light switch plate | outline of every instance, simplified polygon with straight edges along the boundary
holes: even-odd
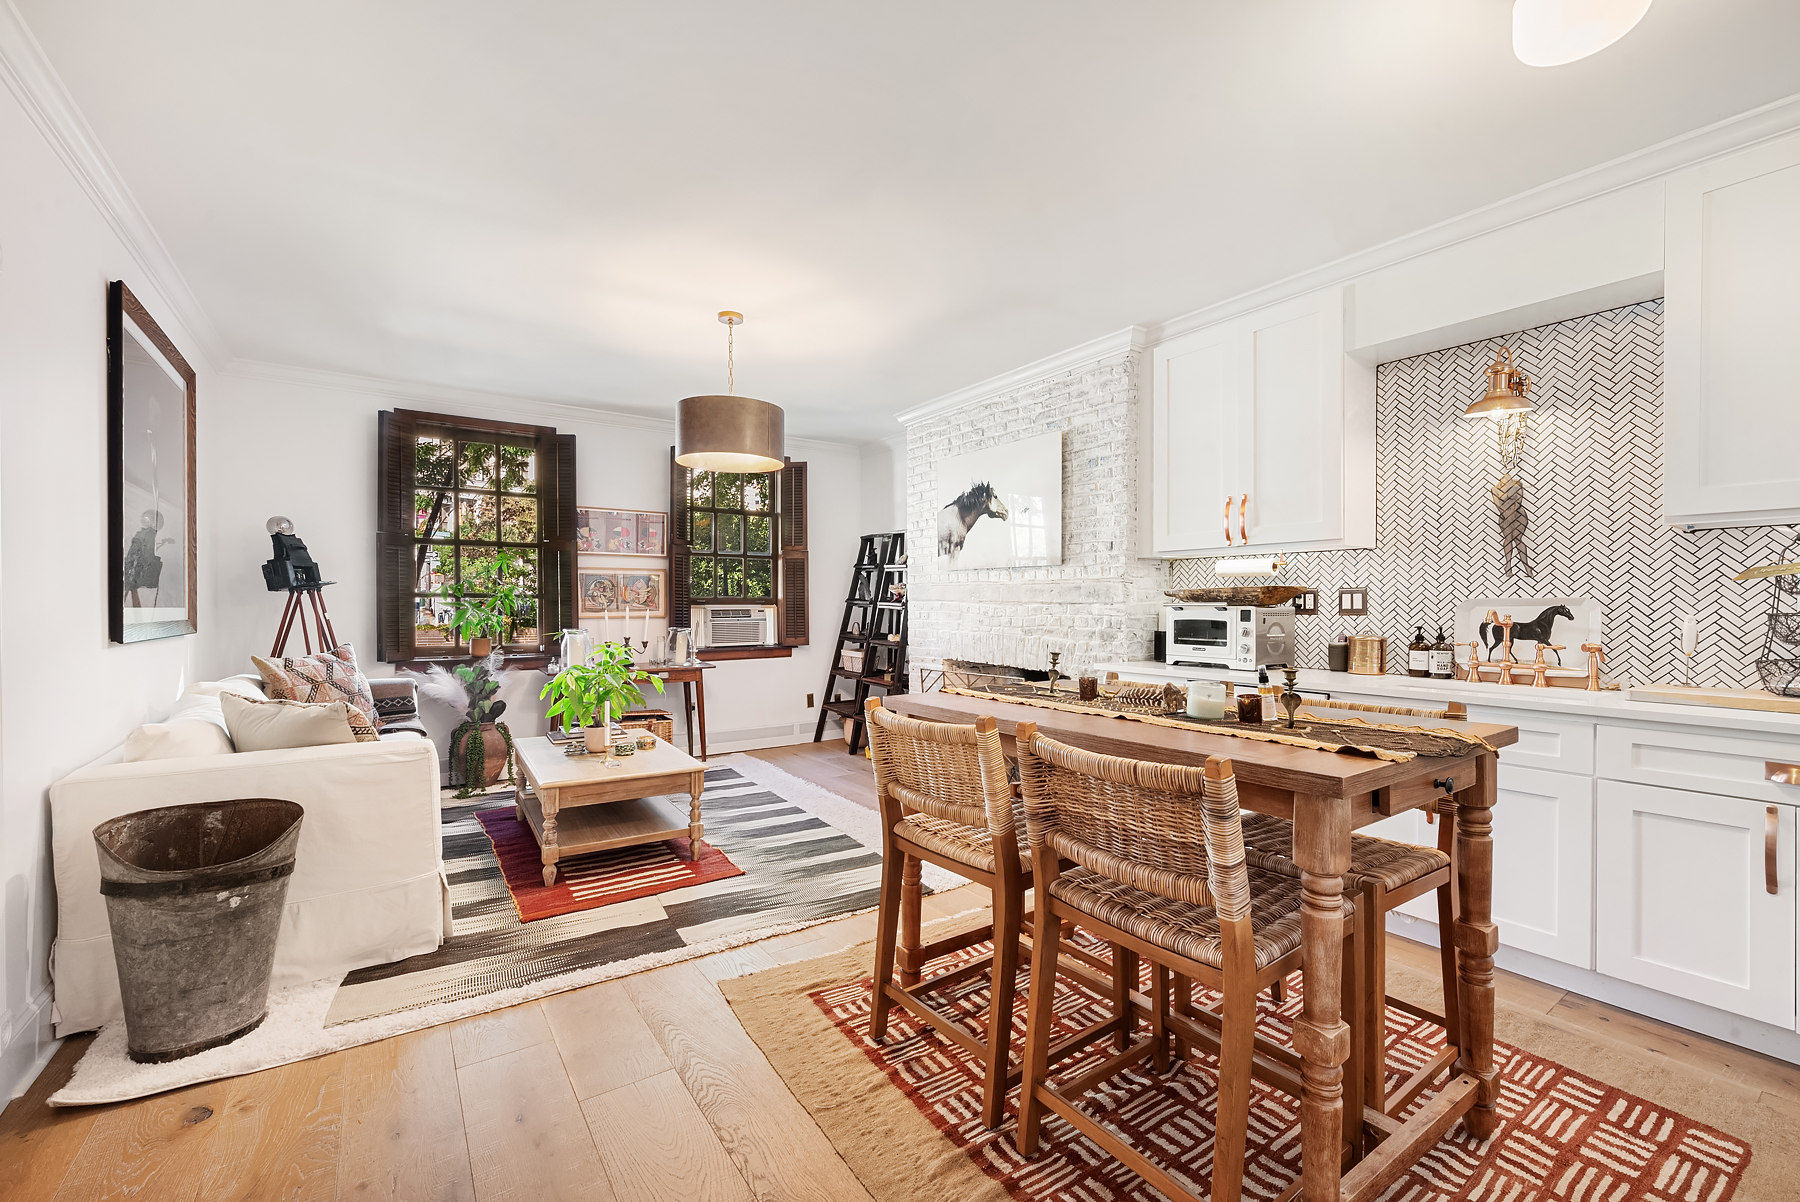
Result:
[[[1362,616],[1368,613],[1366,586],[1339,588],[1337,609],[1340,616]]]

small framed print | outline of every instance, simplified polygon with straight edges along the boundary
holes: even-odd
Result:
[[[655,511],[621,511],[579,506],[576,511],[576,535],[578,552],[585,554],[663,557],[667,555],[667,514]]]
[[[621,570],[582,570],[578,572],[579,612],[582,617],[605,617],[613,615],[659,618],[667,616],[667,569]]]

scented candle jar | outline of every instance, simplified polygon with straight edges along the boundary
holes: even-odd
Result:
[[[1260,694],[1247,692],[1237,697],[1238,722],[1246,724],[1261,724],[1263,720],[1263,698]]]
[[[1187,684],[1187,696],[1186,715],[1191,718],[1206,720],[1222,720],[1225,712],[1226,700],[1225,688],[1222,684],[1194,681]]]

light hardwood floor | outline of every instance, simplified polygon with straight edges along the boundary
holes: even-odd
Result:
[[[68,1040],[32,1088],[0,1113],[0,1199],[96,1200],[378,1199],[390,1202],[520,1199],[721,1200],[869,1199],[867,1193],[742,1029],[714,983],[725,977],[824,955],[873,937],[873,915],[859,915],[688,962],[264,1072],[114,1106],[64,1110],[45,1105],[86,1047],[87,1037]],[[1543,1014],[1649,1058],[1677,1060],[1800,1117],[1800,1069],[1501,971],[1499,1002]],[[875,801],[866,761],[829,742],[756,753],[788,771],[871,807]],[[925,900],[925,918],[945,917],[986,903],[986,892],[973,885]],[[1396,938],[1389,955],[1435,975],[1436,950]]]

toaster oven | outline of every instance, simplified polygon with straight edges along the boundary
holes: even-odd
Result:
[[[1294,611],[1288,607],[1259,607],[1212,603],[1182,603],[1165,606],[1163,616],[1167,662],[1172,666],[1188,665],[1253,671],[1261,667],[1291,666]]]

